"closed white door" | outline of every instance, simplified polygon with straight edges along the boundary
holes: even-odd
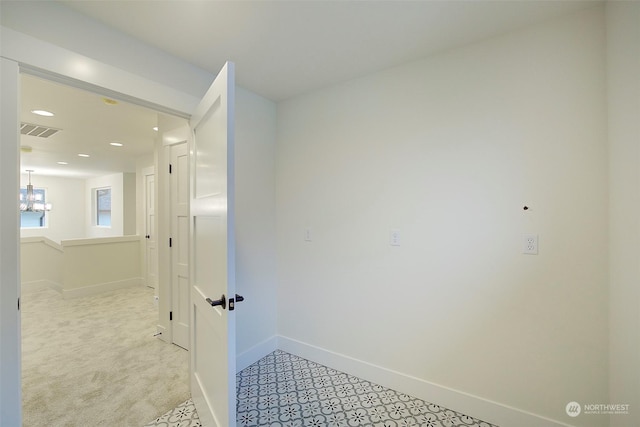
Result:
[[[192,396],[203,426],[232,427],[236,425],[235,368],[235,301],[234,170],[234,99],[235,95],[234,64],[227,62],[220,72],[193,115],[190,122],[193,133],[191,144],[190,228],[191,242],[190,262],[191,272],[191,326],[190,330],[191,342],[191,384]]]
[[[155,204],[155,176],[153,167],[143,170],[144,190],[145,245],[145,267],[146,285],[153,288],[157,288],[157,261],[158,257],[157,250]]]
[[[189,166],[188,147],[186,142],[170,146],[170,190],[171,222],[171,256],[172,322],[171,321],[173,343],[189,350],[189,301],[190,297],[189,278]]]

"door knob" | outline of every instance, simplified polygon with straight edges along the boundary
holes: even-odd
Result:
[[[220,306],[224,309],[226,309],[226,298],[224,294],[223,294],[220,299],[216,300],[211,300],[210,298],[206,298],[206,302],[210,304],[212,306]]]

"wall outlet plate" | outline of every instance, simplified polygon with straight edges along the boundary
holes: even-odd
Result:
[[[524,234],[522,242],[523,244],[522,253],[525,254],[538,255],[538,235],[534,234]]]

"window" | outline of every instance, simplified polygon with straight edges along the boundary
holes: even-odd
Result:
[[[111,227],[111,188],[102,188],[96,190],[96,225],[98,226]]]
[[[20,216],[20,224],[21,228],[46,228],[46,212],[42,210],[34,211],[28,210],[22,211],[21,209]],[[34,188],[33,191],[34,198],[33,202],[44,205],[46,202],[46,193],[44,188]],[[27,201],[27,187],[20,187],[20,205],[24,204],[26,207]]]

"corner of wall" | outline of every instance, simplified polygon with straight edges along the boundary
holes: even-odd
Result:
[[[606,7],[608,122],[609,166],[609,388],[611,404],[629,405],[627,414],[609,416],[612,427],[640,426],[640,372],[638,365],[640,358],[640,260],[640,214],[640,126],[640,26],[640,2],[608,1]]]
[[[136,207],[137,203],[136,196],[136,173],[123,173],[123,235],[136,235],[136,214],[137,210]]]

